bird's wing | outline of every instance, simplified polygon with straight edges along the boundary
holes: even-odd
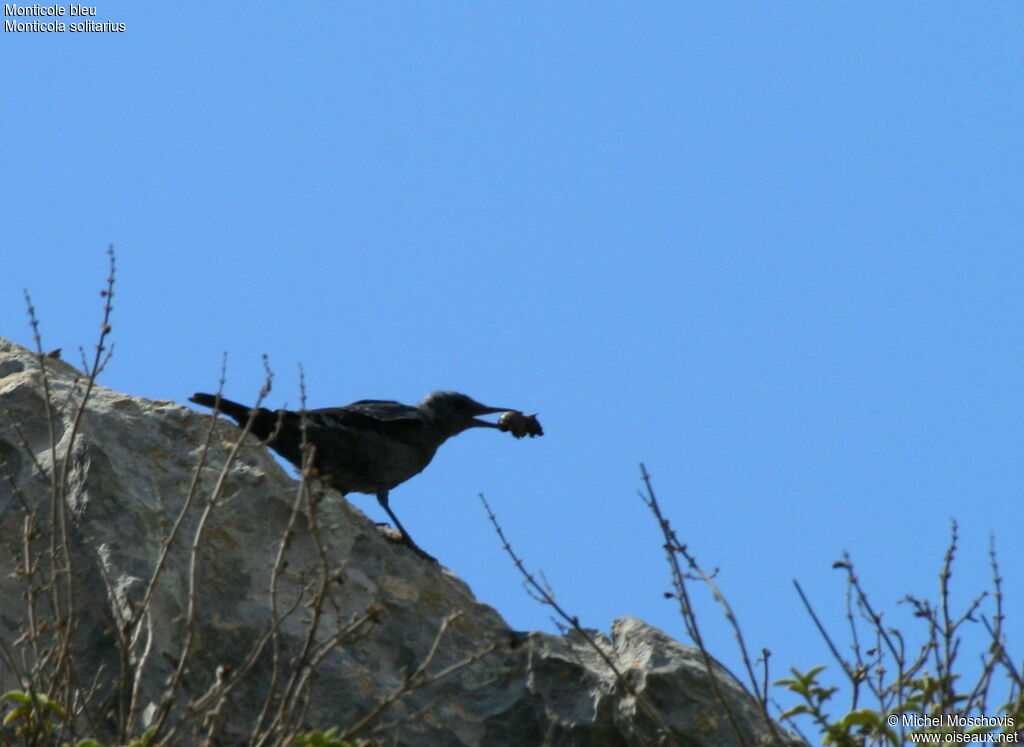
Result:
[[[385,421],[412,419],[420,420],[419,410],[413,406],[405,405],[396,401],[372,400],[361,400],[339,409]]]
[[[402,440],[415,439],[425,426],[422,417],[417,408],[392,401],[370,400],[362,400],[343,407],[327,408],[308,411],[307,415],[313,423],[327,427],[340,426],[361,430],[377,432],[390,438]]]

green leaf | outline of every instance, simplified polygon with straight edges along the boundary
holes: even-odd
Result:
[[[859,709],[861,710],[852,711],[848,713],[841,719],[836,724],[848,731],[850,726],[865,725],[875,727],[879,724],[879,715],[874,711],[867,709]]]
[[[806,704],[800,704],[789,709],[782,713],[779,718],[784,719],[789,718],[796,715],[813,713],[812,711]]]
[[[31,712],[31,708],[28,706],[19,706],[8,713],[5,717],[2,723],[6,726],[22,718]]]

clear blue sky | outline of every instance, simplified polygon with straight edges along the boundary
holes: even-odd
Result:
[[[1024,512],[1021,507],[1024,256],[1024,5],[1016,2],[714,2],[684,3],[249,3],[246,7],[200,3],[98,3],[96,21],[124,22],[125,33],[4,33],[0,45],[5,80],[1,334],[28,344],[22,287],[35,296],[48,347],[91,346],[97,329],[107,244],[115,244],[119,265],[112,362],[101,383],[132,394],[179,401],[216,385],[222,353],[229,353],[227,394],[242,401],[255,397],[266,352],[277,375],[270,403],[296,405],[298,364],[304,366],[311,407],[376,397],[413,402],[434,389],[457,389],[488,403],[539,412],[547,436],[521,443],[496,432],[470,432],[447,444],[427,472],[394,491],[392,505],[415,537],[518,628],[552,628],[547,611],[526,597],[477,500],[485,492],[518,550],[587,625],[606,630],[615,616],[638,615],[682,639],[655,524],[635,496],[642,459],[681,538],[718,575],[754,650],[772,649],[774,674],[830,660],[790,585],[797,577],[842,641],[843,583],[830,564],[849,549],[877,606],[891,611],[905,593],[934,596],[951,517],[962,527],[954,599],[963,602],[988,583],[987,536],[995,532],[1014,630],[1024,621]],[[731,634],[717,611],[702,603],[704,627],[714,653],[738,670]],[[352,496],[355,505],[381,519],[372,497]]]

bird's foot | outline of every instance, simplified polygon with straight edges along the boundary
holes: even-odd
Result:
[[[383,522],[377,522],[376,526],[381,535],[388,541],[395,544],[400,544],[404,545],[423,558],[436,564],[440,562],[436,558],[425,551],[421,548],[406,534],[398,530]]]
[[[423,550],[417,545],[410,540],[407,544],[409,548],[426,560],[438,565],[439,565],[439,561],[433,556]]]

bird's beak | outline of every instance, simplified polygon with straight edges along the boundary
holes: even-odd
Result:
[[[480,415],[502,413],[512,410],[512,408],[505,408],[483,407],[479,413]],[[472,421],[473,425],[479,427],[486,427],[498,429],[501,427],[497,424],[477,418],[473,418]]]

